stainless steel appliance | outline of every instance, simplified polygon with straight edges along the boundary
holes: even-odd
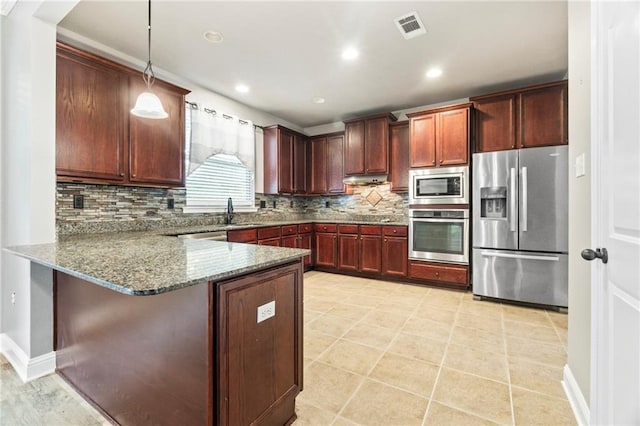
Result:
[[[469,209],[409,209],[409,259],[453,263],[468,264],[469,260]]]
[[[477,295],[540,304],[567,307],[568,235],[567,227],[568,217],[567,199],[568,195],[568,147],[558,146],[473,154],[473,292]]]
[[[411,169],[409,172],[409,205],[458,204],[469,204],[469,190],[468,167],[462,166],[460,167],[444,167],[417,169]]]

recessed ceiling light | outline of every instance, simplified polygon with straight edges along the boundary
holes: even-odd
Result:
[[[221,43],[223,40],[223,36],[221,33],[214,31],[205,31],[203,35],[204,39],[212,43]]]
[[[313,102],[317,104],[321,104],[325,103],[325,98],[321,97],[314,97],[313,100]]]
[[[241,93],[245,93],[249,92],[249,87],[243,84],[238,84],[237,86],[236,84],[235,90]]]
[[[441,69],[437,68],[431,68],[426,74],[427,77],[431,78],[435,78],[441,76],[443,72],[442,71]]]
[[[354,48],[348,48],[344,50],[342,54],[342,58],[346,60],[351,60],[355,59],[359,56],[359,52]]]

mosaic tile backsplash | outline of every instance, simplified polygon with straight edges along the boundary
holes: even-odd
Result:
[[[85,233],[139,231],[173,227],[209,225],[224,223],[224,215],[220,213],[183,213],[186,193],[184,189],[168,189],[68,183],[58,183],[56,198],[56,228],[59,235]],[[261,221],[314,220],[375,220],[388,219],[392,221],[406,221],[408,202],[407,194],[398,194],[391,192],[389,184],[354,187],[354,195],[308,197],[300,196],[275,196],[256,194],[257,213],[235,213],[234,223],[245,223]],[[84,199],[84,209],[75,209],[73,203],[74,195],[82,195]],[[373,207],[370,201],[374,189],[382,198]],[[174,199],[174,208],[170,210],[167,206],[167,198]],[[264,208],[259,207],[264,200]]]

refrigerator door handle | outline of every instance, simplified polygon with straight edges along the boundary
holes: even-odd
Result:
[[[522,224],[521,228],[523,232],[528,231],[527,227],[528,217],[528,167],[522,167],[522,194],[521,192],[522,200],[522,213],[521,211]]]
[[[517,209],[516,202],[516,169],[511,167],[510,172],[510,179],[509,198],[510,206],[509,217],[510,231],[515,233],[516,229],[516,213]]]
[[[485,251],[481,251],[481,255],[487,257],[495,257],[516,259],[533,260],[552,261],[556,262],[560,260],[559,256],[544,256],[528,255],[508,253],[501,253]]]

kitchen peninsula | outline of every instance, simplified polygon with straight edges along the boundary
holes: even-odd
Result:
[[[6,250],[54,270],[54,346],[58,373],[114,423],[125,425],[150,424],[178,424],[201,425],[226,424],[286,424],[295,420],[295,398],[302,388],[302,257],[308,254],[307,250],[178,238],[146,233],[125,233],[65,237],[54,243],[14,247]]]

